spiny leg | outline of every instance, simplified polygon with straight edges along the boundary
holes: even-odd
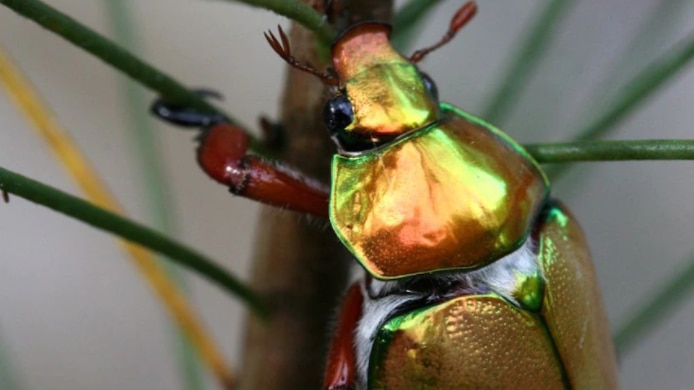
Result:
[[[214,180],[229,187],[230,192],[271,205],[323,217],[328,217],[329,190],[317,181],[287,167],[270,162],[256,155],[249,154],[250,138],[244,129],[230,123],[224,116],[203,113],[189,108],[177,106],[160,99],[154,102],[151,107],[152,113],[159,118],[178,126],[200,128],[201,132],[197,154],[197,160],[202,169]],[[202,95],[219,97],[218,95],[208,91],[201,91]],[[265,132],[272,130],[269,125],[267,121],[263,125]]]

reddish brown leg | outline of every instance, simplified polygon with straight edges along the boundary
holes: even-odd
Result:
[[[268,162],[257,156],[248,154],[249,138],[245,131],[234,125],[221,121],[203,132],[198,150],[198,161],[202,169],[213,179],[229,187],[232,193],[259,201],[271,205],[323,217],[328,217],[329,190],[301,174],[285,167]]]
[[[359,283],[354,283],[349,289],[342,305],[338,319],[337,326],[329,351],[324,384],[324,389],[329,390],[346,390],[355,388],[356,372],[356,364],[354,340],[354,333],[362,314],[363,297],[360,288]]]
[[[151,112],[156,116],[170,123],[183,127],[203,129],[198,150],[198,161],[203,170],[213,179],[229,187],[232,193],[259,201],[271,205],[323,217],[328,217],[329,190],[323,186],[299,173],[282,166],[270,163],[257,156],[248,154],[249,137],[245,131],[218,114],[211,114],[180,106],[158,99],[151,106]],[[261,119],[261,126],[265,133],[267,146],[274,149],[283,143],[281,126],[273,124],[265,119]],[[204,97],[222,98],[220,94],[209,90],[198,90],[199,94]]]

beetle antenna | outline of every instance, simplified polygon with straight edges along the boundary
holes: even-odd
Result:
[[[423,49],[417,50],[409,59],[411,63],[415,64],[423,59],[428,54],[444,45],[454,38],[458,31],[470,21],[477,11],[477,6],[475,1],[469,1],[462,6],[455,14],[451,20],[448,30],[440,40],[440,41],[433,45]]]
[[[278,24],[279,39],[270,31],[263,33],[266,39],[274,51],[286,62],[293,67],[300,70],[317,76],[324,84],[332,86],[337,86],[339,81],[333,74],[319,71],[310,64],[302,63],[292,56],[288,37],[287,36]]]

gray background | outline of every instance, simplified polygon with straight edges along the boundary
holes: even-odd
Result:
[[[26,389],[173,389],[179,382],[165,314],[110,236],[13,196],[10,205],[0,204],[0,345],[8,351]],[[589,236],[613,329],[624,322],[626,315],[665,280],[682,269],[692,252],[694,224],[694,171],[690,162],[582,163],[554,189],[580,219]],[[599,85],[614,91],[625,79],[694,30],[694,6],[688,1],[620,0],[586,0],[577,5],[554,40],[548,57],[503,128],[521,141],[564,140],[601,107],[604,96],[594,93]],[[276,115],[285,66],[264,43],[262,32],[286,21],[268,12],[225,2],[168,0],[133,2],[145,58],[189,85],[213,86],[227,96],[224,106],[245,123],[255,124],[258,114]],[[47,100],[62,124],[73,133],[134,219],[146,220],[142,197],[136,185],[140,177],[123,129],[127,125],[119,88],[123,78],[97,60],[7,10],[0,7],[0,42],[5,45]],[[201,174],[193,161],[191,135],[158,125],[166,158],[180,240],[204,251],[244,278],[259,210],[253,202],[234,198]],[[455,42],[429,57],[422,66],[438,83],[442,98],[474,113],[481,113],[519,37],[542,1],[480,0],[480,14]],[[694,300],[688,300],[628,355],[622,357],[620,376],[623,389],[690,389],[694,380]],[[690,67],[619,126],[613,138],[692,138],[694,115],[694,67]],[[44,144],[28,127],[4,93],[0,95],[0,165],[70,192],[78,193]],[[242,306],[198,278],[191,277],[196,306],[234,365],[240,364]],[[639,47],[626,63],[619,62],[631,39],[659,2],[679,7],[650,43]],[[102,1],[55,0],[50,3],[108,36],[112,34]],[[459,1],[449,1],[440,7],[417,40],[420,47],[439,38]],[[611,73],[617,65],[623,71]]]

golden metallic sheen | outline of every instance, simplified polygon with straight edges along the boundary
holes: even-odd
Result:
[[[545,278],[545,296],[542,313],[565,367],[573,389],[617,389],[615,354],[603,305],[600,296],[596,278],[583,232],[571,214],[559,206],[554,206],[545,214],[539,232],[539,259]]]
[[[462,296],[428,308],[397,317],[386,323],[377,336],[371,362],[370,389],[429,390],[454,389],[564,389],[565,385],[563,381],[561,363],[556,357],[552,342],[538,316],[522,311],[495,294],[473,296]]]
[[[439,112],[437,103],[427,91],[417,68],[393,49],[389,41],[390,26],[376,23],[359,24],[347,31],[333,47],[333,60],[335,69],[343,83],[344,92],[352,104],[355,119],[344,131],[369,138],[375,142],[392,139],[399,135],[431,123],[438,119]]]
[[[496,129],[478,119],[449,106],[441,105],[445,118],[438,124],[416,132],[385,147],[355,157],[335,156],[333,162],[333,182],[330,217],[338,236],[368,271],[377,278],[386,279],[451,269],[476,268],[498,259],[517,248],[529,234],[532,224],[548,194],[548,183],[537,165],[520,146]]]
[[[540,314],[521,309],[492,292],[476,295],[464,295],[427,307],[416,309],[392,318],[381,327],[374,342],[369,375],[370,389],[541,389],[608,390],[617,388],[616,361],[604,311],[583,233],[571,214],[556,202],[552,200],[537,220],[534,238],[538,243],[537,260],[545,277]]]

